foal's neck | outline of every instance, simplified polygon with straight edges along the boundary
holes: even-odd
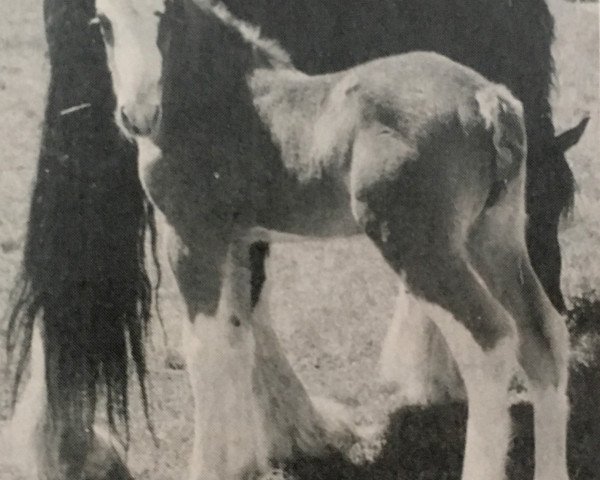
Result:
[[[311,144],[312,127],[337,75],[328,75],[310,76],[296,69],[289,56],[276,41],[261,37],[259,29],[233,16],[224,5],[219,4],[210,8],[209,15],[225,29],[224,37],[232,45],[223,45],[222,55],[229,55],[229,63],[232,58],[237,65],[238,74],[246,78],[249,91],[249,98],[239,98],[242,103],[250,102],[264,125],[268,128],[274,141],[278,143],[284,157],[288,154],[297,159],[305,156],[304,148]]]
[[[228,119],[226,129],[216,128],[212,130],[235,136],[241,143],[247,141],[248,131],[256,127],[257,119],[270,135],[270,142],[277,146],[281,160],[289,169],[307,172],[314,170],[311,165],[310,152],[314,131],[314,125],[336,78],[336,74],[328,75],[310,76],[296,69],[287,53],[274,41],[261,37],[258,29],[236,18],[223,5],[204,7],[205,19],[212,23],[210,29],[215,34],[209,38],[213,43],[213,61],[224,62],[221,68],[208,70],[224,72],[227,77],[206,79],[209,83],[226,85],[228,102],[219,99],[211,108],[212,115],[203,116],[203,122],[221,121],[224,117]],[[214,115],[223,102],[228,106],[220,115]]]

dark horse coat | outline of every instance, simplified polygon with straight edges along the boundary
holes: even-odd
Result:
[[[122,138],[113,122],[114,102],[99,32],[88,24],[95,14],[93,0],[44,0],[45,22],[50,54],[51,78],[37,178],[33,194],[22,278],[15,291],[9,346],[14,346],[22,335],[26,355],[34,317],[41,312],[46,342],[58,342],[57,357],[48,360],[49,378],[59,379],[48,388],[49,412],[68,412],[69,424],[50,434],[67,444],[59,449],[74,456],[66,460],[77,477],[90,438],[80,434],[92,423],[98,378],[104,378],[111,419],[113,410],[126,419],[126,379],[119,373],[127,359],[127,340],[143,381],[144,366],[142,332],[149,315],[150,288],[144,266],[144,230],[151,217],[137,177],[135,149]],[[370,3],[359,0],[225,0],[233,13],[262,27],[266,35],[280,41],[299,69],[312,73],[338,70],[380,56],[416,49],[437,51],[482,73],[493,81],[507,84],[525,106],[529,142],[527,207],[529,215],[528,245],[534,267],[555,306],[564,308],[560,286],[560,252],[556,234],[560,214],[572,201],[573,179],[562,150],[556,147],[549,98],[553,68],[550,48],[553,37],[553,21],[544,0],[385,0]],[[265,247],[256,248],[259,284]],[[89,329],[102,333],[102,341],[89,343]],[[83,348],[89,362],[72,361]]]

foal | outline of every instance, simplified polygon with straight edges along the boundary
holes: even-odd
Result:
[[[255,28],[233,17],[221,3],[200,0],[166,1],[166,12],[158,0],[97,0],[97,7],[118,103],[116,116],[126,135],[136,138],[140,152],[140,178],[149,196],[166,217],[172,236],[170,260],[188,309],[185,354],[195,401],[195,433],[190,480],[229,480],[267,471],[271,462],[290,458],[297,450],[316,455],[353,439],[347,430],[316,409],[284,356],[269,320],[266,304],[251,293],[252,242],[277,240],[282,234],[320,238],[365,233],[443,334],[464,381],[470,405],[462,480],[503,479],[510,426],[507,397],[508,384],[517,363],[527,372],[535,412],[536,480],[567,480],[565,443],[568,408],[566,396],[568,340],[564,322],[549,302],[533,272],[526,250],[524,197],[526,139],[521,105],[504,87],[490,83],[472,70],[432,53],[417,52],[373,61],[337,74],[309,76],[295,69],[287,54],[275,43],[260,37]]]

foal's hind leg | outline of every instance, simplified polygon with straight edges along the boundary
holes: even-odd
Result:
[[[568,360],[568,334],[565,322],[551,304],[533,270],[528,257],[523,233],[515,235],[514,221],[507,216],[519,211],[519,207],[507,205],[514,196],[507,195],[504,202],[488,212],[474,229],[472,255],[496,295],[515,318],[520,337],[519,360],[529,379],[528,389],[535,411],[535,457],[536,463],[535,480],[568,480],[566,456],[566,433],[568,418],[568,400],[566,395]],[[525,222],[521,221],[521,233]]]
[[[468,401],[468,419],[462,480],[478,480],[483,479],[500,480],[505,478],[505,467],[510,429],[510,419],[508,411],[508,386],[516,364],[516,338],[512,319],[490,293],[468,261],[456,254],[453,258],[436,258],[437,266],[430,271],[431,276],[418,274],[410,285],[430,302],[426,308],[442,332],[457,363],[465,385]]]
[[[427,316],[419,300],[409,294],[404,282],[400,282],[399,291],[392,320],[382,347],[380,362],[380,375],[386,385],[399,388],[404,405],[422,405],[447,401],[451,399],[465,399],[464,386],[455,362],[442,335],[434,321]]]
[[[519,321],[521,335],[520,362],[529,378],[529,387],[535,412],[535,480],[568,480],[566,448],[569,405],[567,396],[569,340],[565,320],[554,308],[544,291],[525,255],[521,264],[522,272],[522,298],[529,308],[525,312],[524,321],[531,320],[533,316],[541,323],[525,325]]]
[[[408,288],[423,301],[424,308],[443,334],[460,370],[468,397],[469,410],[462,480],[500,480],[505,478],[505,466],[510,430],[510,418],[508,410],[508,387],[516,362],[517,345],[514,321],[502,306],[491,294],[468,260],[465,252],[450,244],[444,244],[447,233],[432,234],[432,238],[441,239],[441,244],[427,248],[427,242],[417,242],[426,247],[403,258],[406,242],[402,237],[402,231],[392,227],[390,237],[383,241],[375,235],[371,235],[387,260],[396,271],[406,271]]]

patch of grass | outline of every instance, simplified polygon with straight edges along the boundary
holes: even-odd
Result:
[[[567,320],[567,324],[572,336],[579,338],[584,332],[590,334],[600,334],[600,298],[595,290],[584,292],[582,295],[571,298],[572,306],[568,313]]]

